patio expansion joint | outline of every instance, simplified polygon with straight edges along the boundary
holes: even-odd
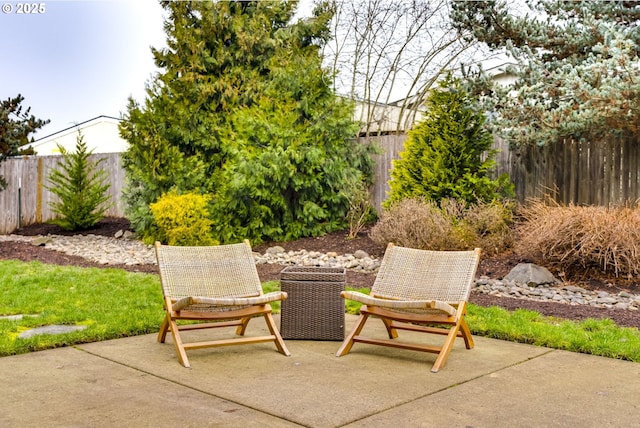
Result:
[[[346,423],[340,426],[347,426],[353,423],[365,420],[373,416],[384,413],[388,411],[414,402],[460,386],[508,369],[550,354],[557,350],[552,349],[548,349],[541,353],[524,359],[502,367],[499,369],[483,373],[458,383],[434,390],[430,392],[396,404],[369,414],[360,418],[357,418]]]
[[[289,422],[296,425],[303,426],[298,422],[288,419],[280,415],[266,411],[226,397],[214,394],[210,392],[167,377],[158,375],[158,374],[127,364],[121,362],[90,351],[81,347],[81,345],[76,345],[72,347],[77,350],[98,358],[135,371],[173,384],[178,385],[199,393],[235,404],[242,407],[271,416],[275,418]]]

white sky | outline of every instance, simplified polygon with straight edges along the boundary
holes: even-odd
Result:
[[[163,29],[163,10],[157,0],[50,0],[35,2],[46,6],[43,14],[17,14],[18,2],[0,0],[0,101],[21,94],[25,97],[22,108],[31,107],[31,113],[41,119],[51,119],[50,123],[34,135],[37,139],[101,115],[119,117],[125,111],[129,95],[140,101],[144,100],[144,85],[157,70],[153,62],[150,46],[160,48],[166,45]]]

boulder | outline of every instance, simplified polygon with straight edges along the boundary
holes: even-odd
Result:
[[[559,282],[548,269],[545,268],[532,263],[520,263],[513,268],[503,279],[506,281],[512,281],[518,284],[525,284],[531,287],[547,284],[554,284]]]
[[[283,247],[279,246],[273,246],[275,247],[270,247],[266,250],[266,254],[273,255],[281,254],[285,253],[285,249]]]
[[[360,259],[368,258],[369,256],[370,255],[366,252],[362,250],[357,250],[356,252],[355,250],[354,256],[355,258]]]
[[[45,236],[46,237],[39,237],[35,238],[31,241],[32,245],[37,246],[46,246],[46,244],[53,242],[53,239]]]

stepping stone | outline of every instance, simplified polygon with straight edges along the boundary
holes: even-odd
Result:
[[[16,320],[21,320],[25,317],[33,317],[38,315],[34,315],[26,314],[28,315],[20,314],[14,314],[16,315],[12,315],[0,316],[0,319],[13,321]]]
[[[52,335],[72,332],[86,329],[86,326],[55,325],[50,325],[46,326],[40,327],[34,329],[26,330],[19,334],[18,338],[29,338],[37,335],[46,334]]]

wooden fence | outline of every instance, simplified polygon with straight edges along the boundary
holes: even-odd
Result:
[[[375,163],[374,176],[374,185],[371,191],[373,205],[377,212],[380,213],[382,204],[387,198],[387,194],[390,189],[388,183],[391,177],[390,172],[393,165],[393,160],[397,159],[404,146],[404,141],[407,139],[404,133],[399,135],[387,135],[368,137],[360,137],[357,142],[365,144],[375,144],[379,149],[379,153],[374,156]]]
[[[10,233],[20,226],[52,220],[55,216],[50,206],[51,201],[57,200],[57,196],[48,190],[48,177],[52,170],[56,168],[62,158],[61,156],[28,156],[30,157],[11,158],[0,163],[0,174],[8,181],[8,187],[0,193],[0,211],[2,215],[0,219],[0,234]],[[121,165],[119,152],[108,154],[97,154],[91,155],[90,159],[94,161],[100,158],[105,158],[100,167],[108,172],[110,188],[108,192],[111,197],[113,204],[107,212],[108,216],[120,217],[124,216],[124,203],[121,198],[125,175]]]
[[[637,137],[612,139],[607,141],[585,142],[567,141],[563,143],[540,147],[536,146],[523,148],[516,150],[509,150],[505,144],[497,142],[496,147],[502,150],[498,158],[498,173],[508,173],[514,184],[518,201],[523,202],[530,198],[538,198],[548,195],[561,204],[608,206],[614,206],[637,201],[640,197],[640,142]]]
[[[560,203],[567,204],[611,206],[640,200],[640,142],[637,138],[621,139],[605,142],[569,142],[543,147],[529,147],[511,151],[503,142],[496,141],[494,148],[498,150],[496,173],[508,173],[514,183],[518,201],[523,202],[529,198],[549,195]],[[6,178],[9,184],[8,188],[0,192],[0,234],[10,233],[21,225],[50,221],[55,217],[48,204],[56,197],[47,188],[47,177],[60,161],[62,156],[13,158],[0,163],[0,174]],[[375,142],[381,149],[381,153],[376,155],[375,182],[372,194],[374,207],[380,212],[382,202],[387,199],[388,185],[393,160],[398,158],[407,135],[386,135],[359,139],[361,143]],[[108,171],[110,179],[110,195],[114,203],[106,215],[119,217],[124,215],[124,203],[121,197],[125,176],[119,153],[91,155],[105,159],[101,165]]]
[[[584,142],[568,141],[564,143],[540,147],[536,146],[510,150],[507,144],[499,140],[494,143],[493,148],[498,151],[496,158],[496,175],[506,173],[514,184],[517,199],[522,203],[531,198],[539,198],[549,196],[561,204],[612,206],[633,202],[640,198],[640,141],[636,138],[619,139],[603,142]],[[387,199],[388,185],[393,159],[397,159],[406,139],[406,135],[387,135],[360,139],[362,143],[374,142],[381,147],[382,153],[376,156],[375,183],[372,195],[374,205],[379,212],[382,202]]]

